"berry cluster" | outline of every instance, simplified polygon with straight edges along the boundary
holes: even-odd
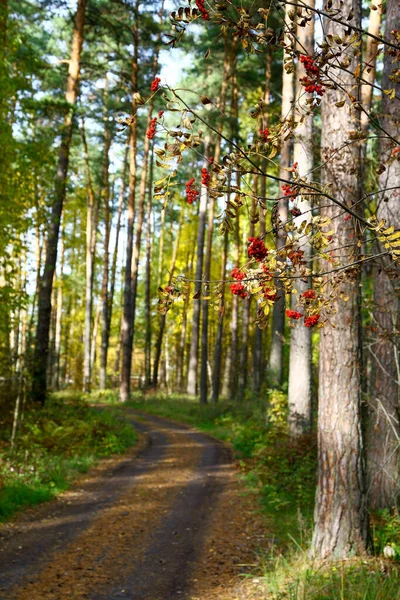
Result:
[[[260,239],[255,237],[251,237],[247,239],[249,243],[248,252],[248,256],[255,258],[259,262],[263,260],[267,256],[268,252],[267,247],[266,249],[264,242]]]
[[[150,120],[150,125],[146,133],[147,138],[149,139],[153,139],[156,132],[156,129],[157,117],[155,117]]]
[[[282,190],[284,194],[285,197],[295,197],[297,196],[297,192],[289,185],[291,184],[286,184],[282,185]]]
[[[231,277],[236,280],[238,281],[242,281],[246,276],[244,272],[240,271],[241,270],[235,267],[232,271],[231,273]]]
[[[347,221],[351,219],[351,215],[349,214],[348,214],[344,216],[344,221]]]
[[[320,316],[319,314],[315,315],[309,316],[305,319],[304,323],[306,327],[311,328],[313,327],[318,323]]]
[[[204,20],[209,20],[210,18],[209,13],[204,6],[204,1],[206,0],[196,0],[196,5],[200,12],[203,19]]]
[[[293,207],[290,211],[293,216],[296,217],[300,216],[302,214],[300,209],[297,207]]]
[[[241,283],[232,283],[234,284],[230,284],[230,289],[233,295],[236,295],[242,298],[247,298],[247,293],[246,293],[244,285]]]
[[[303,298],[307,300],[311,300],[316,298],[316,294],[314,290],[312,289],[308,289],[310,290],[306,290],[302,295]]]
[[[152,81],[151,86],[151,90],[152,92],[156,92],[158,89],[159,88],[159,84],[161,80],[159,77],[157,77]]]
[[[268,266],[269,265],[263,264],[262,267],[262,269],[265,275],[265,277],[264,279],[270,280],[272,279],[274,275],[271,272]]]
[[[263,294],[266,300],[272,301],[273,302],[275,301],[277,296],[277,292],[276,290],[272,290],[269,288],[265,288]]]
[[[268,140],[270,133],[270,132],[268,128],[266,128],[264,129],[259,131],[259,135],[262,140],[262,141],[266,142]]]
[[[394,148],[391,154],[392,157],[396,157],[398,154],[400,159],[400,146],[398,146]]]
[[[203,167],[201,171],[201,182],[204,186],[208,187],[210,179],[210,175],[207,169],[207,168]]]
[[[300,55],[300,62],[303,64],[307,74],[306,76],[300,79],[300,81],[304,88],[307,93],[311,93],[315,92],[318,96],[323,96],[325,89],[321,84],[317,82],[320,76],[320,71],[319,67],[315,65],[314,60],[312,57],[305,55]]]
[[[286,311],[286,315],[288,318],[297,320],[304,316],[303,315],[303,314],[299,312],[293,310],[287,309]]]
[[[186,195],[188,204],[192,204],[195,200],[196,202],[198,195],[199,197],[199,192],[195,189],[192,187],[195,180],[192,177],[186,184]]]
[[[158,119],[162,118],[162,117],[164,113],[163,109],[162,111],[161,109],[158,114],[158,117],[156,118],[160,118]]]
[[[298,168],[298,162],[295,162],[290,169],[291,172],[295,172]]]

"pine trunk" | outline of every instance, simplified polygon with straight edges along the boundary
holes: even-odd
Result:
[[[78,4],[73,34],[71,54],[69,63],[66,100],[70,106],[64,120],[61,144],[59,152],[56,178],[54,199],[49,227],[47,249],[38,302],[38,320],[36,334],[35,350],[32,367],[32,385],[31,394],[33,400],[44,404],[47,392],[46,376],[48,364],[50,326],[51,318],[51,302],[54,276],[57,260],[57,254],[61,217],[66,191],[66,182],[68,171],[69,156],[73,124],[73,108],[77,98],[81,53],[83,42],[83,33],[85,17],[86,0],[78,0]]]
[[[325,559],[341,559],[365,552],[367,546],[368,520],[366,506],[363,443],[361,424],[359,333],[359,270],[348,271],[340,284],[340,292],[349,300],[333,300],[333,310],[337,311],[333,318],[335,329],[328,324],[321,330],[319,388],[318,443],[318,482],[314,518],[315,526],[312,544],[312,555]],[[345,91],[329,89],[324,96],[322,106],[322,145],[323,181],[330,186],[332,196],[352,207],[360,198],[360,148],[354,144],[346,145],[349,130],[359,128],[359,115],[355,105],[348,100],[340,113],[334,105],[342,99]],[[358,228],[354,218],[344,221],[343,214],[337,206],[324,198],[321,215],[332,218],[335,242],[335,255],[346,265],[358,258],[357,238]],[[353,73],[359,63],[359,56],[345,54],[351,61],[348,74],[340,70],[340,85],[357,94]],[[355,16],[351,23],[360,26],[360,8],[354,0],[346,0],[342,9],[345,15],[354,10]],[[326,34],[344,36],[344,27],[326,18],[325,24]],[[328,277],[326,292],[327,296],[334,290],[334,274]]]
[[[373,355],[373,368],[372,393],[368,403],[367,446],[368,499],[370,506],[375,509],[390,508],[397,505],[400,494],[400,408],[399,393],[400,367],[398,337],[399,326],[400,296],[399,284],[391,261],[375,274],[374,307],[374,317],[377,339],[371,348]],[[400,183],[400,161],[391,159],[394,146],[392,139],[382,138],[380,145],[380,162],[386,165],[386,170],[379,176],[379,186],[382,191],[378,196],[377,217],[386,221],[387,227],[393,225],[397,228],[400,221],[399,189]],[[385,131],[398,141],[400,137],[399,106],[400,84],[390,80],[394,66],[392,55],[388,51],[384,57],[383,78],[382,85],[383,89],[395,89],[396,96],[393,100],[386,94],[382,94],[382,116],[380,122]],[[388,0],[386,11],[386,23],[385,38],[392,42],[391,31],[397,28],[400,21],[400,6],[396,0]]]

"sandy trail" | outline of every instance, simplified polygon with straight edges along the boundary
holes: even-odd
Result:
[[[137,600],[169,600],[193,598],[208,561],[208,544],[213,543],[214,512],[232,481],[232,465],[229,451],[222,444],[188,428],[154,417],[139,417],[131,411],[126,414],[150,442],[141,441],[141,448],[134,450],[129,457],[115,459],[76,486],[59,500],[35,510],[1,531],[0,550],[0,598],[7,600],[104,600],[114,598]],[[221,514],[219,520],[236,526],[232,515]],[[226,528],[219,536],[240,534]],[[226,570],[226,580],[232,578],[233,573],[230,565]],[[235,510],[235,502],[228,498],[229,510]],[[225,579],[218,567],[218,584]],[[200,592],[202,599],[209,596],[205,589]],[[218,511],[227,509],[220,505]]]

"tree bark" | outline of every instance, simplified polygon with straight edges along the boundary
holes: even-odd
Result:
[[[361,427],[359,332],[359,272],[352,270],[340,283],[340,291],[348,298],[347,302],[333,299],[335,329],[328,325],[321,331],[319,388],[318,445],[318,482],[314,517],[315,525],[311,552],[313,556],[325,559],[341,559],[365,552],[367,547],[368,521],[366,508],[363,439]],[[338,111],[334,104],[343,98],[344,91],[328,89],[324,96],[322,106],[322,144],[323,182],[330,185],[331,195],[336,197],[348,206],[354,205],[360,198],[360,148],[355,145],[346,145],[349,130],[359,128],[359,112],[348,99],[344,110]],[[357,258],[358,252],[357,242],[358,229],[354,219],[344,220],[343,214],[336,205],[324,200],[321,215],[333,218],[332,227],[337,245],[335,254],[345,265]],[[359,63],[359,57],[346,53],[350,60],[349,73],[340,72],[340,85],[357,95],[353,73]],[[360,26],[360,8],[355,0],[345,0],[342,10],[347,14],[353,9],[355,16],[351,23]],[[324,23],[326,34],[344,35],[344,27],[327,19]],[[333,276],[328,277],[326,292],[328,297],[333,288]]]
[[[368,32],[371,36],[366,36],[366,46],[364,62],[364,67],[362,73],[362,78],[368,83],[361,85],[361,104],[365,111],[361,111],[361,126],[364,131],[367,131],[369,123],[368,114],[371,110],[373,91],[373,85],[375,81],[376,65],[376,60],[379,53],[377,41],[372,36],[379,36],[380,32],[382,12],[382,3],[375,5],[371,5],[370,12]]]
[[[38,301],[38,318],[34,356],[31,371],[32,382],[31,395],[33,400],[44,404],[47,392],[46,377],[49,349],[49,338],[51,315],[51,301],[54,275],[57,261],[57,252],[61,218],[66,191],[66,182],[68,171],[69,156],[73,124],[73,108],[77,98],[81,53],[83,42],[86,0],[78,0],[78,4],[73,34],[71,54],[69,62],[66,99],[70,107],[65,117],[60,148],[59,152],[54,197],[50,221],[46,257]]]
[[[368,501],[370,506],[375,509],[390,508],[397,505],[400,493],[400,409],[399,392],[400,370],[398,333],[399,329],[400,291],[393,263],[391,261],[375,274],[374,305],[374,317],[377,339],[372,346],[373,362],[372,392],[368,402],[367,447]],[[397,228],[400,221],[400,161],[392,158],[392,151],[395,146],[392,140],[382,138],[380,145],[380,162],[386,166],[386,170],[379,176],[379,185],[382,192],[378,195],[377,217],[386,221],[387,227],[393,225]],[[396,97],[392,101],[387,94],[382,94],[382,114],[380,122],[385,130],[396,139],[400,138],[399,102],[400,84],[389,79],[395,66],[391,54],[386,53],[384,57],[382,88],[387,89],[395,89]],[[388,0],[386,12],[386,22],[385,39],[392,40],[391,31],[397,28],[400,20],[400,8],[397,0]]]
[[[288,397],[290,433],[294,436],[300,435],[311,429],[311,360],[312,356],[311,335],[311,329],[304,326],[303,321],[294,321],[291,328]],[[299,124],[295,131],[293,162],[298,163],[298,171],[301,177],[312,177],[313,161],[313,112],[306,103],[307,97],[299,81],[306,73],[303,64],[298,60],[296,75],[296,94],[295,119]],[[310,11],[304,11],[305,16],[313,18],[304,28],[298,28],[297,34],[298,46],[301,53],[313,56],[314,50],[314,13]],[[304,195],[295,202],[297,208],[301,211],[301,215],[293,220],[298,227],[305,220],[311,223],[312,215],[312,198]],[[298,270],[299,278],[296,282],[296,288],[299,295],[311,287],[310,278],[301,277],[301,269]],[[311,257],[311,249],[305,238],[301,237],[298,242],[304,253],[303,259],[309,268]],[[298,295],[292,295],[292,308],[296,309]],[[307,4],[312,10],[315,6],[315,0],[307,0]]]
[[[133,321],[133,298],[132,281],[133,231],[135,215],[135,205],[137,170],[136,160],[137,142],[137,123],[136,116],[137,106],[135,95],[138,90],[138,42],[139,32],[138,28],[139,6],[139,1],[136,0],[134,11],[133,42],[133,56],[131,66],[132,94],[132,108],[133,122],[131,126],[130,147],[129,184],[127,231],[126,258],[125,267],[124,300],[122,327],[122,360],[120,390],[120,399],[123,403],[129,400],[130,392],[130,384],[132,356],[133,334],[132,319]]]

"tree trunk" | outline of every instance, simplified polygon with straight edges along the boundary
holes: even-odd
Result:
[[[221,296],[219,306],[219,316],[216,341],[215,345],[214,356],[212,392],[212,402],[215,403],[218,401],[219,397],[221,382],[221,368],[223,344],[224,322],[225,300],[225,285],[223,284],[221,291]],[[224,238],[224,250],[221,269],[221,280],[224,281],[226,277],[226,272],[228,252],[228,234],[226,231]]]
[[[167,315],[160,315],[160,319],[158,335],[156,345],[153,372],[153,385],[157,387],[158,383],[158,375],[163,343],[163,338],[165,330],[166,320]],[[169,271],[168,286],[171,286],[172,281],[175,269],[180,239],[184,213],[181,211],[178,230],[173,248],[170,267]]]
[[[64,256],[64,251],[65,247],[64,242],[63,235],[61,235],[60,244],[60,255],[59,278],[57,290],[57,297],[56,320],[55,329],[54,354],[52,380],[52,386],[54,390],[58,390],[60,381],[60,369],[61,347],[61,333],[62,323],[63,301],[63,278]]]
[[[315,527],[312,543],[312,555],[325,559],[341,559],[365,552],[367,545],[368,524],[364,478],[363,441],[361,426],[359,334],[359,272],[351,270],[339,285],[343,295],[348,297],[347,302],[333,299],[335,329],[327,325],[321,331],[319,388],[318,447],[318,482],[314,517]],[[359,127],[359,112],[348,99],[344,108],[339,112],[334,104],[344,97],[344,91],[328,89],[324,96],[322,106],[322,142],[323,182],[330,185],[331,194],[350,206],[359,201],[360,189],[360,148],[353,144],[347,145],[348,131]],[[358,253],[357,242],[358,228],[353,218],[346,221],[336,205],[324,199],[321,214],[332,218],[332,227],[337,245],[336,255],[345,265],[357,258]],[[351,23],[360,26],[360,8],[354,0],[345,0],[342,10],[344,15],[354,9],[355,16]],[[344,27],[326,18],[324,25],[326,34],[344,36]],[[356,94],[354,76],[340,71],[340,85]],[[353,73],[359,63],[359,57],[346,53],[351,61],[348,72]],[[333,274],[328,280],[326,291],[327,298],[332,290]]]
[[[117,270],[118,252],[122,218],[122,214],[124,206],[126,182],[129,147],[129,135],[127,139],[125,154],[124,158],[121,185],[119,196],[117,212],[117,220],[115,234],[115,243],[112,261],[110,283],[110,290],[108,300],[108,337],[109,339],[112,317],[116,280]]]
[[[361,105],[366,110],[361,112],[361,126],[364,131],[367,131],[369,123],[368,114],[371,110],[373,91],[373,85],[375,81],[376,63],[376,58],[379,53],[377,41],[372,37],[366,35],[366,46],[364,62],[364,67],[362,73],[362,78],[369,83],[361,85]],[[376,37],[379,36],[381,24],[382,10],[382,3],[375,5],[371,5],[369,21],[368,33]]]
[[[90,392],[91,388],[91,335],[93,304],[94,265],[96,241],[97,217],[97,204],[93,189],[90,169],[88,149],[86,138],[84,121],[82,118],[82,127],[81,127],[84,152],[87,183],[87,207],[86,230],[86,268],[85,291],[85,317],[84,340],[84,359],[83,388],[86,393]]]
[[[200,386],[200,403],[205,404],[208,400],[207,369],[208,371],[208,339],[209,317],[209,300],[203,300],[202,307],[203,313],[202,326],[201,359]],[[208,214],[208,223],[206,249],[204,271],[204,278],[206,282],[210,279],[213,238],[214,217],[215,209],[215,198],[211,192],[209,201]],[[218,106],[222,114],[225,112],[226,100],[229,78],[231,68],[234,49],[233,44],[229,49],[227,38],[225,35],[225,43],[223,71],[220,95]],[[221,138],[219,134],[216,139],[214,153],[214,161],[217,165],[220,161],[221,147]],[[218,133],[221,134],[223,126],[223,119],[220,119],[218,126]]]
[[[127,238],[125,270],[124,295],[124,301],[122,325],[122,361],[120,391],[120,399],[123,403],[129,400],[130,392],[130,384],[132,356],[133,332],[132,324],[133,312],[132,278],[131,274],[132,268],[133,246],[133,231],[135,215],[135,205],[137,170],[136,160],[137,142],[137,120],[135,117],[131,126],[130,149],[129,184]],[[138,31],[139,1],[136,0],[134,12],[133,43],[133,56],[131,66],[132,92],[132,115],[136,115],[137,107],[135,96],[138,90]]]
[[[200,325],[201,303],[200,298],[195,298],[193,302],[192,332],[190,349],[188,375],[187,390],[187,394],[195,397],[197,390],[197,378],[198,356]],[[203,288],[201,283],[203,276],[203,262],[206,222],[206,218],[208,199],[208,190],[206,186],[201,185],[197,242],[197,257],[195,278],[196,280],[196,294]],[[204,146],[204,167],[208,167],[208,150],[209,140],[206,139]]]
[[[62,211],[66,192],[66,181],[68,172],[69,154],[72,135],[73,121],[73,107],[76,101],[78,90],[78,86],[85,14],[86,0],[78,0],[78,4],[73,34],[71,54],[69,62],[66,99],[70,107],[65,117],[61,143],[58,159],[54,198],[49,226],[47,249],[44,268],[38,301],[38,319],[34,357],[31,370],[32,380],[32,387],[31,391],[32,399],[41,403],[45,402],[47,389],[46,382],[46,374],[48,363],[50,323],[51,319],[51,301],[54,275],[57,261],[57,251]]]
[[[377,338],[376,343],[372,345],[373,363],[372,393],[368,403],[369,415],[367,426],[367,452],[368,498],[369,505],[375,509],[389,508],[397,505],[400,493],[400,423],[400,411],[399,392],[400,370],[398,333],[399,328],[400,291],[396,273],[393,277],[393,262],[386,265],[375,274],[374,317]],[[377,215],[378,219],[385,219],[387,227],[393,225],[397,228],[400,221],[400,161],[391,158],[394,145],[392,140],[382,138],[380,145],[380,162],[386,166],[386,170],[379,176],[379,185],[382,190],[378,197]],[[384,60],[382,88],[387,89],[395,89],[396,96],[393,100],[386,94],[382,94],[382,116],[380,121],[385,131],[396,139],[400,138],[399,106],[400,84],[389,79],[395,66],[391,54],[385,53]],[[388,0],[386,12],[386,23],[385,38],[392,41],[391,31],[398,26],[400,19],[400,8],[397,0]]]
[[[145,279],[145,324],[146,328],[145,339],[145,386],[148,387],[151,385],[151,349],[152,327],[151,300],[151,265],[152,247],[151,243],[152,233],[151,219],[152,211],[153,178],[154,156],[153,151],[151,154],[150,173],[148,187],[148,200],[146,218],[146,256]]]
[[[107,388],[107,361],[109,341],[109,333],[110,329],[109,322],[109,258],[110,232],[110,195],[109,172],[109,154],[111,143],[111,134],[108,121],[108,111],[106,105],[104,120],[104,146],[103,169],[103,178],[104,224],[105,233],[104,238],[103,273],[102,284],[102,290],[101,294],[102,298],[101,329],[100,363],[99,380],[99,386],[102,391]],[[106,76],[105,96],[104,100],[107,104],[107,92],[108,80]]]
[[[277,299],[274,304],[273,310],[272,327],[272,337],[269,361],[269,384],[273,387],[280,387],[282,383],[283,361],[284,325],[285,318],[284,314],[285,304],[285,299],[283,289],[277,281]],[[281,122],[291,118],[293,109],[292,102],[294,98],[293,77],[293,73],[288,73],[283,67],[282,82]],[[290,165],[291,143],[291,139],[282,140],[281,146],[280,163],[280,178],[287,179],[287,169]],[[287,221],[288,209],[288,205],[287,198],[280,198],[278,208],[280,220],[284,223]],[[276,243],[278,250],[285,245],[286,237],[285,232],[280,229],[277,235]],[[287,4],[285,8],[285,23],[290,24],[289,13],[293,8]],[[289,37],[286,34],[285,39],[286,44],[290,43]],[[283,192],[279,192],[280,197]],[[284,59],[286,54],[284,51]]]
[[[311,360],[312,356],[311,335],[311,329],[304,326],[303,321],[293,321],[291,329],[289,368],[288,402],[289,410],[289,425],[291,434],[295,436],[303,434],[311,428]],[[299,124],[295,131],[294,150],[294,162],[298,164],[298,171],[301,177],[312,177],[313,161],[313,112],[306,103],[307,95],[298,81],[306,75],[304,67],[298,60],[296,75],[296,94],[295,117]],[[306,27],[298,28],[297,36],[299,51],[313,57],[314,49],[314,13],[306,10],[304,15],[313,17]],[[310,223],[312,219],[312,197],[303,196],[298,198],[295,204],[302,214],[293,221],[298,226],[305,220]],[[300,277],[302,269],[298,269],[299,278],[296,282],[296,288],[299,295],[310,287],[311,282],[309,278]],[[311,258],[311,248],[303,236],[298,242],[304,252],[303,260],[309,265]],[[292,308],[296,308],[298,295],[292,295]],[[315,6],[315,0],[307,0],[307,4],[312,10]]]
[[[263,375],[264,371],[263,366],[263,331],[257,326],[255,330],[253,376],[253,389],[256,394],[260,393],[262,382],[264,378]],[[265,112],[260,123],[260,129],[268,128],[269,118],[270,94],[271,74],[271,64],[272,56],[270,47],[267,47],[266,56],[265,88],[264,97]],[[261,201],[265,204],[267,192],[267,176],[261,176],[260,191]],[[261,206],[259,210],[260,218],[260,238],[264,239],[266,231],[265,222],[265,211]],[[268,163],[264,158],[263,163],[263,171],[266,172]]]

